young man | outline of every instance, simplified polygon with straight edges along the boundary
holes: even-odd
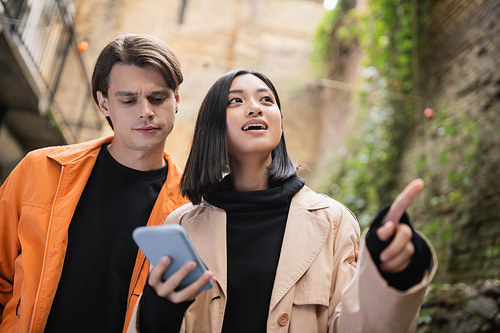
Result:
[[[100,110],[114,130],[114,136],[74,145],[46,148],[31,152],[19,164],[0,188],[0,307],[1,315],[0,332],[120,332],[126,327],[137,299],[143,288],[150,267],[130,236],[136,226],[162,224],[169,213],[186,202],[179,193],[180,170],[164,149],[166,139],[173,127],[180,100],[179,87],[183,80],[179,61],[168,45],[153,37],[142,35],[123,35],[115,39],[103,49],[96,63],[92,79],[93,96]]]

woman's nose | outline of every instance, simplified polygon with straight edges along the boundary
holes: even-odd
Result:
[[[263,115],[263,111],[259,104],[255,102],[252,102],[247,111],[247,116],[261,116]]]

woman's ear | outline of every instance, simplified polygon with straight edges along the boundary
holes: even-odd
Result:
[[[98,104],[100,112],[106,117],[109,117],[109,103],[108,98],[107,98],[103,95],[101,91],[97,91],[96,95],[97,95]]]

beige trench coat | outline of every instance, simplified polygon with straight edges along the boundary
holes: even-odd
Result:
[[[291,332],[298,333],[315,332],[362,333],[373,332],[394,333],[415,332],[421,303],[427,286],[435,273],[437,262],[433,251],[433,262],[420,283],[403,292],[388,286],[379,273],[366,248],[361,247],[357,269],[350,265],[360,244],[359,226],[352,213],[340,203],[326,196],[317,194],[305,186],[294,197],[291,204],[271,299],[267,324],[267,332]],[[225,211],[204,202],[196,206],[188,204],[181,207],[168,216],[166,223],[177,223],[184,226],[205,265],[214,273],[217,280],[212,289],[201,293],[186,312],[181,332],[201,332],[220,333],[222,328],[227,294],[226,239],[226,216]],[[128,332],[136,331],[137,323],[132,322]],[[133,320],[137,319],[137,308]]]

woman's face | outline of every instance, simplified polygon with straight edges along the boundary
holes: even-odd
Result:
[[[261,80],[257,77],[251,74],[245,74],[236,77],[233,81],[230,88],[226,113],[227,139],[230,158],[242,159],[250,156],[263,157],[270,160],[270,153],[279,144],[282,132],[281,121],[281,113],[276,103],[276,99],[270,88]]]

